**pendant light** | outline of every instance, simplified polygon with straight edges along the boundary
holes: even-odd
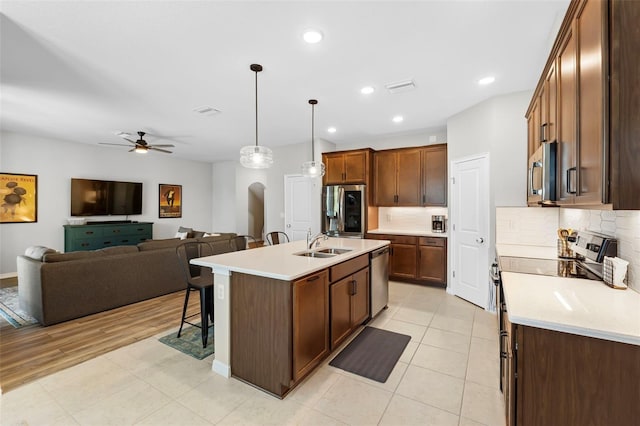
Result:
[[[311,161],[304,162],[301,167],[302,173],[304,177],[309,177],[313,178],[320,177],[324,176],[325,172],[325,165],[320,161],[315,161],[314,156],[315,156],[314,139],[314,120],[315,106],[319,101],[312,99],[307,102],[312,106],[312,126],[311,149]]]
[[[260,64],[251,64],[250,69],[255,72],[255,114],[256,120],[255,133],[255,145],[244,146],[240,151],[240,161],[241,165],[247,168],[258,169],[262,169],[269,168],[273,163],[273,154],[272,150],[266,147],[258,145],[258,85],[257,80],[258,72],[262,72],[263,68]]]

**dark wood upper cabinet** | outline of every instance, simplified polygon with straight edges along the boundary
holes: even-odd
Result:
[[[528,155],[542,140],[553,141],[554,135],[558,141],[557,160],[557,181],[558,205],[599,206],[607,204],[613,209],[640,210],[640,198],[636,194],[640,184],[640,87],[640,40],[637,29],[640,18],[640,2],[620,0],[572,0],[526,115],[528,126]],[[554,105],[556,109],[555,127],[553,121]]]
[[[374,152],[374,188],[373,192],[374,206],[446,206],[447,172],[447,163],[446,144],[425,147],[394,149]]]
[[[422,153],[422,205],[427,206],[447,206],[447,178],[448,174],[447,147],[446,143],[423,148]]]
[[[348,183],[355,184],[368,184],[370,176],[371,149],[356,150],[335,152],[321,154],[326,168],[323,185],[344,184]]]

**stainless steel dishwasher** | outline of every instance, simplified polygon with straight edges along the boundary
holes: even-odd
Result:
[[[389,291],[388,286],[388,273],[389,247],[386,246],[370,253],[370,263],[371,285],[370,297],[371,317],[372,319],[381,311],[387,307]]]

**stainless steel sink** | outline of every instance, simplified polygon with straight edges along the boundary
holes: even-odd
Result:
[[[352,251],[352,249],[334,248],[322,248],[324,249],[320,249],[316,250],[316,253],[325,253],[337,255],[346,253]]]
[[[302,252],[294,253],[294,255],[299,256],[309,257],[320,258],[329,258],[335,256],[336,254],[317,252],[319,251],[304,251],[306,252]]]

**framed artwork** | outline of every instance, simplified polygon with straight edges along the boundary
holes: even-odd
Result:
[[[5,173],[0,173],[0,223],[30,223],[37,222],[37,175]]]
[[[159,184],[159,218],[182,218],[182,185],[164,184]]]

